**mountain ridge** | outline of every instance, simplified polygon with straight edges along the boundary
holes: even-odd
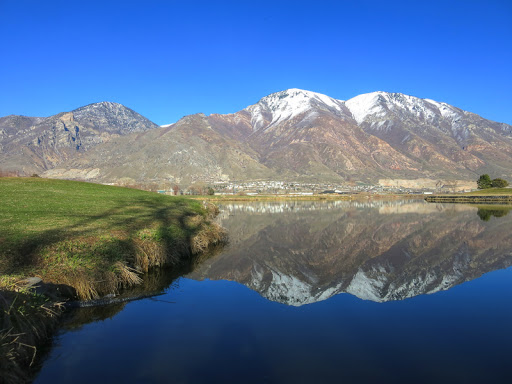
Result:
[[[68,112],[62,112],[45,118],[19,117],[24,124],[19,123],[9,129],[9,122],[4,118],[0,118],[0,168],[6,168],[12,171],[20,171],[27,174],[43,172],[69,160],[101,143],[108,141],[113,137],[158,128],[158,126],[134,111],[118,103],[108,102],[99,102],[80,107]]]
[[[490,173],[498,177],[510,178],[512,174],[509,166],[512,162],[512,126],[491,121],[448,104],[398,93],[376,92],[359,95],[345,101],[314,92],[293,88],[265,96],[256,103],[232,114],[189,115],[172,124],[159,126],[132,110],[117,103],[107,102],[95,103],[43,119],[26,117],[17,123],[20,129],[6,128],[8,117],[0,118],[0,167],[17,167],[26,173],[31,169],[50,177],[85,178],[92,181],[113,182],[126,178],[142,183],[148,180],[188,184],[195,182],[225,182],[233,180],[272,179],[315,182],[354,182],[375,183],[380,179],[431,179],[474,180],[479,173]],[[146,164],[135,164],[138,160],[133,155],[134,143],[140,144],[139,158]],[[116,168],[113,162],[123,165]]]

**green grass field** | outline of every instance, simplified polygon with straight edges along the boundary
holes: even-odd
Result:
[[[512,195],[512,188],[489,188],[487,189],[483,189],[471,192],[466,193],[463,195]]]
[[[152,266],[173,263],[187,251],[199,251],[211,241],[215,242],[215,229],[208,221],[208,213],[201,202],[183,198],[166,196],[138,190],[79,182],[33,178],[0,178],[0,289],[11,289],[16,281],[27,276],[39,276],[45,281],[72,286],[81,298],[86,299],[114,291],[120,286],[137,283],[139,274]],[[211,238],[204,237],[209,232]]]

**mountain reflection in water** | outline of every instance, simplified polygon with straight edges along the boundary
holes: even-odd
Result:
[[[321,202],[306,202],[231,204],[223,206],[220,219],[229,232],[230,245],[186,263],[182,271],[155,270],[144,277],[144,285],[123,293],[129,295],[148,292],[162,292],[161,296],[107,307],[82,309],[70,312],[35,380],[36,384],[81,383],[324,383],[499,383],[509,380],[512,336],[509,331],[512,320],[512,268],[485,274],[512,264],[512,215],[490,215],[487,221],[481,220],[482,209],[499,209],[495,207],[415,202]],[[445,290],[484,274],[482,278],[433,295],[420,295]],[[336,295],[344,291],[352,295]],[[399,301],[420,294],[413,299]]]
[[[381,302],[404,299],[422,294],[431,294],[473,279],[493,270],[509,267],[512,263],[512,216],[506,216],[510,207],[497,208],[455,204],[434,204],[421,201],[388,202],[384,201],[362,202],[335,201],[331,202],[239,203],[227,204],[221,207],[220,223],[228,229],[230,244],[221,254],[204,262],[187,277],[194,279],[233,280],[243,284],[270,300],[295,306],[326,300],[334,295],[345,292],[366,300]]]

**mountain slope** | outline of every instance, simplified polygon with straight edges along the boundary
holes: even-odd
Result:
[[[273,172],[259,162],[256,153],[243,144],[223,136],[212,129],[205,114],[189,115],[170,127],[150,130],[146,132],[118,137],[98,146],[70,162],[63,168],[57,167],[44,174],[49,177],[91,179],[104,182],[110,182],[114,180],[130,183],[158,182],[162,184],[178,184],[189,185],[196,182],[210,182],[235,178],[241,179],[245,177],[258,178],[273,176]]]
[[[396,93],[375,92],[369,94],[361,95],[349,100],[345,104],[351,111],[355,120],[363,130],[387,142],[395,149],[405,154],[412,159],[429,164],[430,168],[448,169],[455,173],[469,177],[475,172],[499,174],[510,173],[507,166],[512,160],[512,126],[493,122],[476,115],[446,104]]]
[[[342,180],[353,179],[374,182],[379,178],[417,178],[421,177],[473,179],[477,173],[486,172],[508,177],[512,173],[507,165],[512,161],[512,126],[493,122],[446,104],[399,94],[379,92],[358,96],[345,102],[312,92],[293,89],[270,95],[242,111],[232,115],[211,115],[216,122],[214,126],[222,133],[246,142],[259,153],[262,162],[282,175],[298,177]]]
[[[375,184],[382,179],[422,180],[438,181],[475,180],[479,174],[488,173],[495,177],[512,178],[512,126],[487,120],[477,115],[440,102],[396,93],[376,92],[357,96],[347,101],[337,100],[318,93],[296,89],[290,89],[267,96],[237,113],[187,116],[176,123],[159,127],[135,112],[119,104],[106,102],[93,104],[44,119],[7,116],[0,120],[0,168],[28,173],[46,171],[45,176],[115,182],[124,178],[139,182],[177,182],[182,183],[266,179],[292,181],[344,183],[357,181]]]
[[[5,170],[17,170],[27,174],[44,171],[73,158],[79,154],[88,150],[100,143],[108,141],[113,137],[158,128],[158,126],[132,110],[117,103],[103,102],[85,106],[69,112],[62,113],[46,118],[37,118],[17,117],[6,122],[4,117],[0,123],[0,130],[8,133],[0,137],[0,163]]]

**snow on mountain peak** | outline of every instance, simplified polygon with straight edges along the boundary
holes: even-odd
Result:
[[[385,109],[383,108],[382,103],[385,93],[386,92],[371,92],[373,93],[362,94],[355,97],[344,102],[346,106],[349,109],[357,123],[360,124],[369,114],[376,115],[380,115],[385,113]]]
[[[271,94],[261,99],[257,104],[249,106],[245,110],[251,114],[251,123],[254,131],[273,126],[294,118],[305,113],[304,118],[314,118],[321,109],[347,118],[347,108],[358,125],[366,121],[373,125],[381,126],[384,120],[396,118],[400,120],[409,120],[409,119],[432,122],[442,119],[446,121],[451,125],[454,132],[459,130],[459,120],[465,116],[465,112],[448,104],[398,93],[391,93],[379,91],[359,95],[346,101],[338,100],[322,94],[300,89],[294,88]]]
[[[313,107],[341,112],[344,101],[334,99],[322,94],[304,90],[293,88],[287,90],[271,94],[263,98],[256,104],[248,107],[247,110],[251,113],[252,119],[252,124],[255,130],[262,128],[265,124],[265,115],[268,116],[267,121],[270,120],[268,126],[273,125],[292,118],[310,110]]]
[[[464,114],[461,111],[445,103],[440,103],[433,100],[420,98],[399,93],[390,93],[379,91],[375,92],[359,95],[345,102],[346,107],[350,110],[355,120],[360,124],[367,119],[368,116],[377,117],[382,117],[390,112],[396,114],[406,113],[411,116],[428,120],[432,120],[440,115],[444,118],[453,121],[457,120]]]
[[[459,111],[454,107],[448,104],[443,102],[439,102],[429,99],[424,99],[424,101],[429,103],[435,106],[439,111],[444,118],[452,119],[453,120],[459,118],[461,115],[460,111]]]

